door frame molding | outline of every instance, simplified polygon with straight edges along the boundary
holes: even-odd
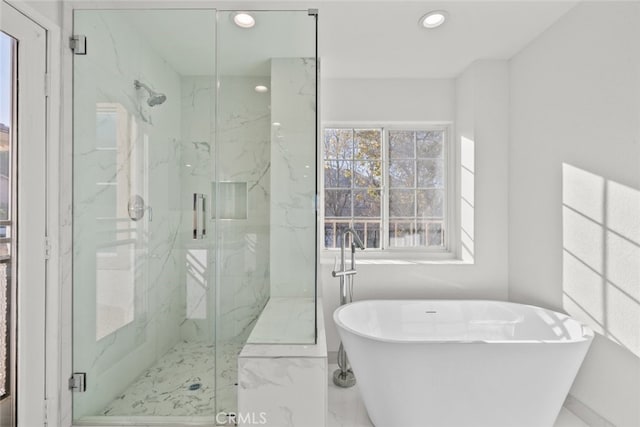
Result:
[[[49,426],[61,427],[60,391],[66,383],[61,375],[61,336],[60,331],[65,330],[62,326],[61,303],[62,264],[60,240],[62,204],[60,203],[61,187],[60,177],[62,152],[61,125],[62,114],[61,101],[62,88],[61,71],[61,26],[22,0],[0,0],[12,7],[43,28],[46,34],[46,71],[48,75],[48,92],[45,109],[45,140],[46,220],[45,227],[49,240],[49,258],[46,264],[45,311],[44,318],[45,352],[42,356],[45,366],[45,388],[41,411],[43,421]],[[23,406],[18,402],[18,420],[22,411],[38,413],[38,402],[29,402],[28,406]]]

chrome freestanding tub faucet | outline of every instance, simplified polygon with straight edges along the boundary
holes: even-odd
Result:
[[[363,250],[365,249],[364,244],[353,228],[348,228],[341,234],[341,259],[340,270],[336,270],[337,266],[337,259],[332,274],[333,277],[339,277],[340,281],[340,305],[344,305],[352,301],[353,283],[353,277],[357,272],[355,266],[355,251],[357,247]],[[346,353],[343,347],[342,343],[340,343],[337,360],[339,368],[333,373],[333,381],[335,385],[345,388],[355,386],[356,380],[354,375],[349,365]],[[349,270],[346,269],[345,250],[347,235],[351,235],[351,264]]]

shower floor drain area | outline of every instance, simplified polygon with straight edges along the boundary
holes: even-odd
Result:
[[[193,383],[188,386],[188,389],[191,391],[195,391],[200,389],[201,387],[201,383]]]

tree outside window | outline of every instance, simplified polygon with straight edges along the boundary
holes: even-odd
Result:
[[[346,228],[353,227],[368,248],[384,249],[405,247],[420,248],[441,248],[445,247],[446,183],[446,129],[441,127],[430,129],[397,130],[380,128],[325,128],[324,133],[324,248],[340,248],[339,236]]]

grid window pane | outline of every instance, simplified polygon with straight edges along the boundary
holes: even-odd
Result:
[[[416,133],[416,153],[418,158],[443,158],[443,147],[444,131],[420,131]]]
[[[324,183],[325,187],[330,188],[335,188],[338,184],[338,180],[336,170],[337,170],[337,166],[335,161],[325,161],[323,170],[324,174]]]
[[[353,199],[354,207],[354,217],[380,217],[381,208],[380,203],[381,203],[380,190],[354,190],[354,195]]]
[[[444,188],[443,160],[417,160],[417,186],[423,188]]]
[[[11,148],[13,113],[13,99],[15,79],[13,73],[14,58],[16,47],[16,40],[0,31],[0,220],[9,220],[11,207],[11,187],[9,183],[11,175]]]
[[[389,190],[389,214],[391,218],[396,217],[415,217],[415,194],[414,190]]]
[[[442,224],[439,222],[422,222],[418,221],[416,229],[415,238],[416,245],[419,246],[435,247],[442,246],[443,242],[442,241],[443,233]]]
[[[10,289],[11,279],[10,274],[11,270],[8,263],[0,263],[0,333],[2,333],[2,339],[0,342],[0,396],[4,397],[8,394],[9,388],[9,361],[10,347],[9,324],[11,303],[10,298]]]
[[[324,222],[324,244],[325,248],[335,248],[335,236],[336,238],[335,229],[335,223],[328,220]]]
[[[324,167],[325,247],[340,247],[342,233],[350,226],[357,227],[366,247],[381,247],[380,231],[382,227],[381,220],[382,180],[383,176],[382,153],[383,136],[382,129],[345,129],[327,128],[324,134]]]
[[[341,243],[341,237],[345,231],[349,228],[350,224],[349,222],[340,222],[336,224],[336,247],[340,247]]]
[[[444,212],[443,206],[444,200],[444,194],[443,190],[417,190],[417,218],[443,218]]]
[[[365,235],[366,239],[364,242],[365,243],[365,247],[370,248],[381,248],[381,237],[380,222],[368,222]]]
[[[324,157],[327,159],[353,159],[353,129],[325,129],[324,136]]]
[[[345,230],[350,226],[350,221],[346,220],[326,219],[324,228],[325,232],[325,248],[340,248],[340,237]]]
[[[14,98],[17,88],[17,76],[14,71],[17,59],[18,47],[17,40],[4,33],[0,32],[0,220],[6,221],[0,228],[0,236],[4,241],[0,246],[0,254],[2,258],[0,265],[0,400],[11,393],[10,378],[15,362],[11,360],[12,338],[10,323],[13,316],[11,299],[12,289],[12,271],[15,266],[14,262],[11,258],[11,225],[7,222],[12,220],[13,214],[12,197],[13,179],[12,160],[15,131],[12,127],[16,118],[14,115],[17,107]]]
[[[325,216],[332,217],[351,217],[351,190],[325,190]]]
[[[382,133],[380,129],[354,129],[354,158],[357,160],[372,160],[381,159],[382,151]]]
[[[353,162],[344,160],[332,160],[328,161],[325,161],[324,165],[325,185],[326,188],[351,188],[352,184],[352,166]]]
[[[413,247],[415,238],[414,227],[414,222],[398,221],[390,221],[389,228],[389,243],[391,247]]]
[[[389,131],[389,153],[390,159],[400,159],[415,158],[415,153],[414,146],[415,132],[411,131]]]
[[[365,239],[365,232],[366,224],[363,222],[354,222],[353,224],[353,228],[356,232],[356,233],[363,243],[364,243]],[[351,244],[351,237],[348,243]]]
[[[444,246],[444,233],[443,228],[441,223],[430,223],[427,227],[427,246]]]
[[[382,166],[380,161],[356,161],[354,164],[354,187],[365,188],[378,188],[381,186],[382,170]]]
[[[389,180],[391,188],[398,188],[415,187],[415,160],[391,160],[389,163]]]

